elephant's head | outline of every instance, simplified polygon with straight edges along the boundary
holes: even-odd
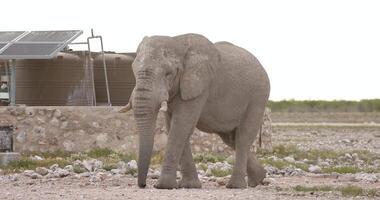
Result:
[[[174,98],[181,98],[185,101],[193,99],[200,95],[209,87],[213,77],[215,66],[219,60],[219,53],[212,43],[203,36],[192,34],[188,34],[175,37],[157,36],[149,37],[145,37],[138,47],[137,54],[132,66],[134,74],[136,78],[136,84],[130,101],[131,107],[134,111],[134,115],[139,136],[138,182],[139,187],[145,187],[147,172],[149,167],[154,141],[154,131],[157,115],[161,105],[164,105],[169,102]]]

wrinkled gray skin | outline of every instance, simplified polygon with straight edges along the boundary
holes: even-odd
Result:
[[[248,174],[248,185],[253,187],[261,183],[265,176],[265,171],[256,158],[249,150],[261,126],[264,109],[269,95],[270,86],[267,74],[257,59],[246,50],[226,42],[211,43],[207,38],[196,34],[187,34],[174,37],[160,36],[145,37],[138,47],[136,58],[132,65],[136,80],[136,84],[130,102],[133,110],[139,136],[138,183],[140,187],[146,187],[146,179],[152,153],[155,123],[160,106],[163,101],[168,101],[167,122],[169,132],[168,141],[161,172],[161,176],[155,186],[157,188],[169,189],[178,187],[197,188],[201,187],[193,160],[189,143],[189,139],[195,127],[205,132],[212,133],[217,133],[226,144],[235,150],[235,161],[231,178],[226,188],[241,188],[248,187],[244,177]],[[183,179],[176,183],[176,171],[179,164]]]

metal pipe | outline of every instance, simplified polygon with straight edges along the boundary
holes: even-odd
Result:
[[[102,36],[95,36],[92,28],[91,30],[91,36],[87,38],[88,47],[89,51],[89,55],[91,58],[90,45],[90,39],[100,39],[101,47],[101,51],[103,63],[104,72],[106,85],[107,99],[109,107],[110,106],[112,106],[110,98],[109,84],[108,79],[106,63],[104,52],[104,48],[103,43]]]
[[[16,71],[14,59],[10,60],[9,59],[10,65],[11,79],[10,84],[11,82],[10,87],[10,105],[13,106],[16,104]]]
[[[101,36],[99,36],[101,44],[101,48],[102,54],[103,65],[105,77],[106,86],[107,94],[108,105],[111,106],[112,106],[111,103],[110,98],[109,85],[107,72],[106,63],[104,52],[103,45],[103,41]]]
[[[94,75],[94,71],[92,63],[91,51],[90,44],[90,37],[87,38],[88,52],[88,62],[90,66],[90,69],[92,69],[91,77],[93,85],[93,103],[95,107],[97,103],[96,100],[96,93],[95,88]]]

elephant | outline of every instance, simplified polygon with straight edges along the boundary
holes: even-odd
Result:
[[[270,91],[270,82],[266,72],[256,57],[244,49],[228,42],[221,42],[213,43],[200,34],[185,34],[172,37],[168,36],[157,36],[145,37],[138,46],[135,59],[132,64],[133,72],[136,78],[136,84],[131,95],[129,102],[123,110],[133,110],[139,139],[138,160],[138,186],[142,188],[146,187],[146,180],[153,148],[155,124],[159,110],[165,111],[168,138],[160,176],[154,187],[161,189],[170,189],[179,187],[188,188],[201,188],[201,183],[199,179],[193,159],[189,139],[195,128],[208,133],[218,134],[225,144],[235,150],[235,161],[233,166],[231,178],[227,184],[226,188],[243,188],[248,187],[244,176],[248,175],[248,186],[255,187],[263,182],[266,172],[254,154],[249,151],[261,126],[263,115]],[[183,178],[177,183],[176,177],[178,165]]]

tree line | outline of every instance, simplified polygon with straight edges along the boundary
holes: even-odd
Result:
[[[337,100],[330,101],[322,100],[289,100],[273,101],[269,101],[269,106],[273,112],[380,112],[380,99],[365,99],[359,101]]]

